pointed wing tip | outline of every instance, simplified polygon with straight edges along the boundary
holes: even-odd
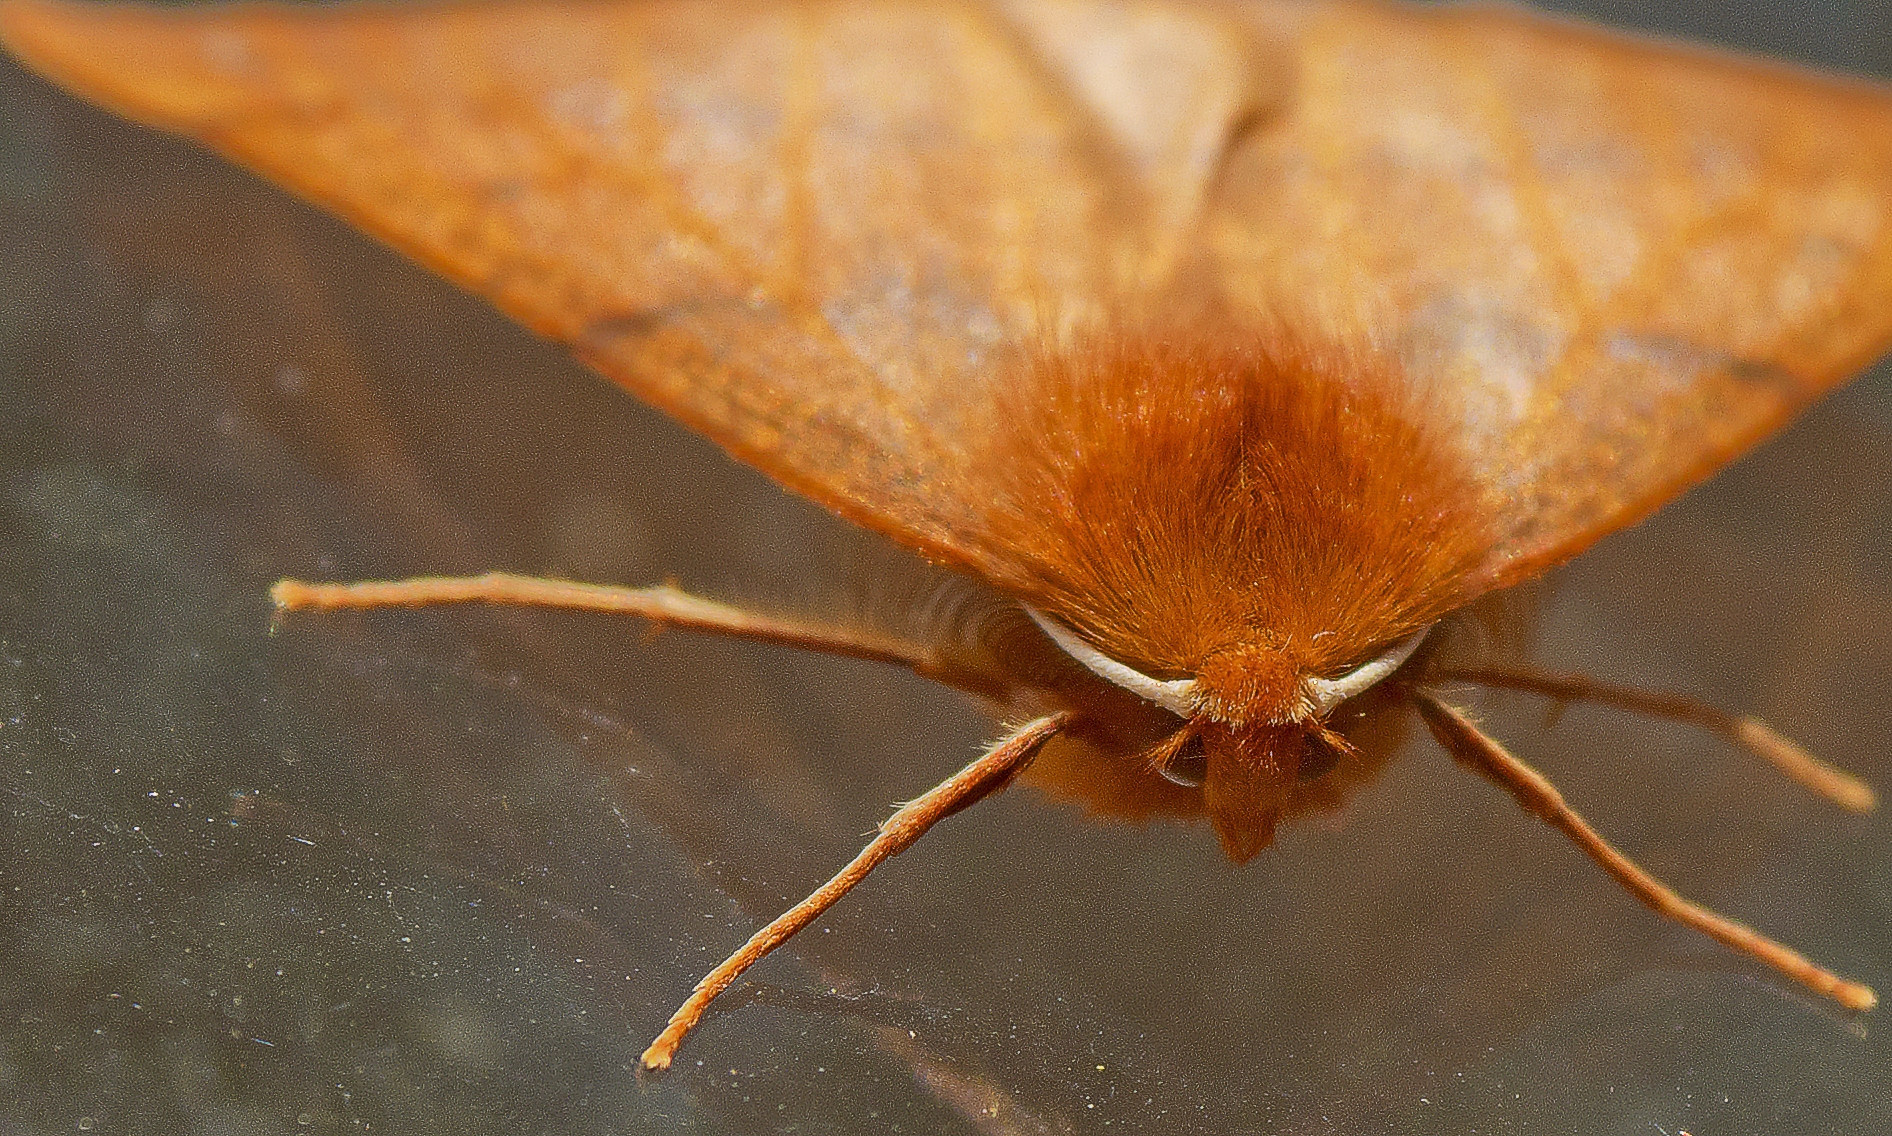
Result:
[[[232,26],[233,5],[166,7],[141,3],[105,3],[81,0],[0,0],[0,47],[34,71],[63,88],[112,111],[152,125],[188,129],[222,111],[236,80],[218,58],[219,42],[207,36],[208,29]]]
[[[93,38],[99,30],[122,22],[128,13],[145,14],[146,10],[132,6],[76,2],[69,0],[0,0],[0,43],[15,57],[45,73],[56,75],[65,71],[86,46],[97,46]]]

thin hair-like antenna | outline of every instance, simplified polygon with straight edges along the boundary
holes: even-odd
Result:
[[[1485,666],[1441,669],[1432,678],[1538,694],[1561,703],[1586,700],[1632,712],[1691,724],[1718,734],[1765,759],[1786,776],[1852,813],[1867,814],[1876,809],[1876,794],[1868,784],[1824,762],[1756,717],[1736,714],[1678,695],[1610,684],[1580,675],[1550,673],[1522,667]]]
[[[691,993],[639,1059],[643,1068],[655,1071],[669,1067],[682,1040],[698,1024],[710,1002],[744,972],[822,914],[880,864],[910,846],[939,821],[1001,789],[1026,768],[1046,741],[1063,729],[1072,716],[1066,711],[1039,718],[1021,727],[972,762],[918,798],[902,806],[881,825],[877,834],[848,865],[800,902],[768,924],[698,982]]]
[[[1876,1006],[1877,996],[1869,987],[1843,978],[1819,966],[1797,952],[1741,924],[1683,898],[1611,845],[1566,803],[1549,780],[1476,727],[1466,715],[1423,689],[1410,691],[1419,712],[1436,739],[1456,760],[1468,765],[1510,792],[1526,810],[1558,829],[1625,888],[1655,911],[1756,959],[1851,1010],[1864,1011]]]

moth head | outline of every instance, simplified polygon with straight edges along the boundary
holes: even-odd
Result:
[[[1351,744],[1327,721],[1341,704],[1371,688],[1402,666],[1426,636],[1421,630],[1340,674],[1331,676],[1315,672],[1317,653],[1279,635],[1258,634],[1204,654],[1193,674],[1171,679],[1156,678],[1098,651],[1056,620],[1028,607],[1029,614],[1059,647],[1098,676],[1172,712],[1181,720],[1178,728],[1144,757],[1151,771],[1176,783],[1201,788],[1204,808],[1229,856],[1242,862],[1268,846],[1297,782],[1322,775],[1353,750]]]
[[[979,528],[994,544],[970,566],[1034,610],[1048,635],[1093,673],[1180,718],[1169,762],[1143,758],[1177,781],[1199,764],[1201,801],[1231,854],[1242,859],[1267,844],[1275,819],[1291,810],[1302,769],[1324,767],[1340,736],[1327,724],[1337,708],[1390,674],[1417,642],[1415,635],[1489,587],[1480,569],[1494,539],[1481,522],[1487,493],[1458,442],[1433,427],[1450,407],[1433,401],[1430,385],[1375,349],[1316,342],[1269,323],[1170,321],[1161,332],[1129,328],[1028,355],[1001,373],[968,461],[995,472]]]
[[[1296,783],[1316,777],[1332,767],[1351,746],[1343,737],[1318,721],[1240,726],[1205,718],[1190,719],[1150,755],[1152,767],[1168,779],[1200,788],[1204,813],[1208,816],[1226,853],[1237,862],[1245,861],[1271,844],[1276,825],[1286,812]]]
[[[1316,697],[1308,682],[1307,663],[1302,653],[1278,636],[1262,636],[1214,649],[1201,659],[1191,682],[1190,717],[1239,728],[1304,724],[1316,716]]]

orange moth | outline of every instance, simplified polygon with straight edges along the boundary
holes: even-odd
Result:
[[[992,699],[1017,725],[985,754],[896,812],[857,859],[707,975],[642,1058],[660,1069],[718,992],[933,824],[1026,771],[1119,814],[1200,813],[1236,860],[1263,849],[1282,818],[1329,804],[1382,760],[1411,709],[1448,751],[1560,829],[1640,899],[1855,1010],[1873,1005],[1872,991],[1675,894],[1622,855],[1440,691],[1447,681],[1506,686],[1696,721],[1739,739],[1845,807],[1869,810],[1872,793],[1746,717],[1581,679],[1478,664],[1449,633],[1466,607],[1543,572],[1712,472],[1892,345],[1892,91],[1500,11],[1431,10],[1349,2],[936,4],[919,1],[552,3],[181,11],[5,0],[0,36],[41,71],[108,107],[197,138],[345,216],[469,287],[794,490],[1008,597],[973,640],[914,645],[745,611],[667,588],[609,588],[508,576],[277,587],[285,609],[491,600],[625,611],[663,623],[887,660]]]

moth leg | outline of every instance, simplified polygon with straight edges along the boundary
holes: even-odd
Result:
[[[1680,896],[1610,845],[1571,808],[1548,780],[1481,731],[1462,713],[1422,690],[1412,692],[1424,721],[1440,744],[1454,757],[1510,791],[1525,809],[1560,830],[1624,887],[1654,910],[1763,962],[1847,1008],[1862,1011],[1875,1006],[1877,997],[1870,988],[1844,979],[1816,965],[1797,952]]]
[[[655,623],[899,665],[974,693],[987,693],[990,680],[961,670],[913,645],[866,632],[764,615],[686,593],[668,584],[640,588],[606,586],[493,572],[469,577],[418,577],[400,580],[313,584],[295,580],[279,580],[270,591],[277,611],[353,609],[476,602],[562,608],[641,616]]]
[[[1043,744],[1067,724],[1070,714],[1061,712],[1033,720],[990,748],[987,752],[915,800],[900,807],[880,826],[877,834],[852,861],[810,895],[763,928],[695,985],[693,991],[641,1057],[642,1066],[653,1071],[667,1068],[684,1037],[698,1024],[708,1004],[741,974],[818,917],[884,861],[906,849],[937,822],[1004,787],[1028,765]]]
[[[1755,717],[1735,714],[1677,695],[1612,685],[1579,675],[1565,675],[1511,667],[1447,668],[1436,673],[1438,678],[1535,693],[1560,701],[1591,701],[1646,715],[1689,723],[1721,735],[1772,763],[1779,771],[1814,792],[1855,813],[1870,813],[1876,806],[1876,796],[1871,787],[1851,775],[1823,762]]]

